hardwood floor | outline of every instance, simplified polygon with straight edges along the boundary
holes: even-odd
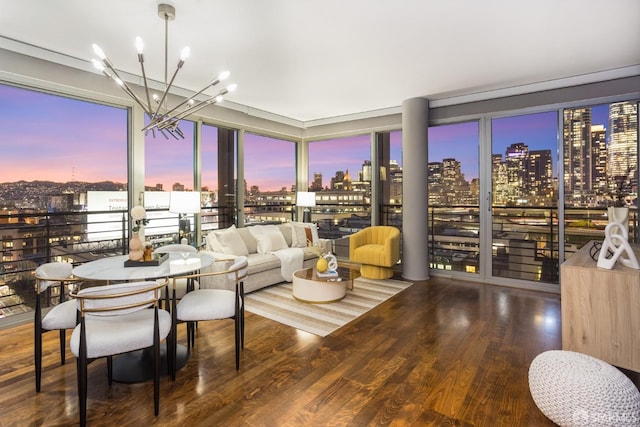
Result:
[[[161,409],[158,417],[153,416],[153,383],[107,385],[105,361],[99,360],[89,366],[88,425],[93,426],[189,425],[272,426],[355,426],[378,425],[535,426],[554,425],[538,410],[530,396],[527,377],[529,364],[536,355],[546,350],[561,348],[560,301],[556,295],[433,278],[418,283],[326,338],[321,338],[252,314],[246,313],[246,346],[242,354],[240,372],[235,371],[232,321],[202,322],[197,330],[196,346],[187,365],[179,371],[175,383],[165,376],[161,382]],[[66,365],[60,366],[56,332],[45,333],[42,386],[41,394],[35,392],[33,365],[33,332],[31,324],[0,332],[0,392],[0,426],[62,426],[78,424],[75,359],[68,351]],[[179,342],[187,343],[183,324],[179,330]]]

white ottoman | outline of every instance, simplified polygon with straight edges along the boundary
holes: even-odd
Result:
[[[552,350],[540,354],[532,361],[529,371],[529,388],[534,401],[540,410],[550,419],[561,426],[614,426],[618,427],[629,426],[640,426],[640,393],[631,380],[619,370],[606,362],[584,354],[568,351]]]

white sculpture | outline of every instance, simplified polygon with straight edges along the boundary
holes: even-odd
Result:
[[[605,229],[605,237],[598,256],[597,267],[609,269],[612,269],[618,259],[624,266],[635,269],[640,269],[640,265],[636,256],[628,242],[628,231],[621,223],[615,222],[610,222]],[[613,254],[609,258],[609,251]]]
[[[338,266],[337,258],[333,254],[329,253],[323,256],[327,260],[328,266],[328,271],[330,272],[334,272],[337,270]]]

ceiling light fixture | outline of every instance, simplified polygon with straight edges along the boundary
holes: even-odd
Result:
[[[164,81],[165,87],[164,92],[160,97],[156,94],[150,96],[147,78],[145,73],[143,51],[144,44],[140,37],[136,37],[136,46],[143,79],[146,97],[146,104],[119,75],[112,63],[97,44],[92,45],[94,52],[100,59],[92,59],[93,65],[107,77],[111,79],[127,93],[136,103],[142,107],[149,118],[149,122],[142,130],[146,133],[151,130],[154,138],[156,129],[168,140],[167,132],[176,139],[185,137],[179,126],[180,120],[209,105],[221,102],[226,94],[235,90],[237,85],[232,83],[215,95],[196,101],[195,98],[203,94],[205,90],[227,79],[230,73],[226,71],[222,72],[202,89],[172,108],[168,109],[167,102],[168,94],[180,69],[184,64],[190,53],[189,47],[185,47],[182,51],[175,71],[168,81],[168,21],[175,19],[175,8],[167,4],[158,4],[158,14],[165,22],[165,54]]]

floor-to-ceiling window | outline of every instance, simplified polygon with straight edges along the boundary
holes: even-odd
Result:
[[[122,253],[123,247],[122,238],[127,209],[127,170],[128,110],[111,106],[0,84],[0,127],[2,134],[0,138],[0,237],[2,244],[2,258],[0,262],[0,318],[31,310],[34,304],[33,271],[40,264],[52,261],[80,262],[104,254]]]
[[[558,283],[559,258],[557,202],[558,196],[557,165],[558,125],[558,111],[497,118],[491,120],[491,144],[492,244],[492,276],[497,277],[554,283]]]
[[[245,223],[274,221],[281,222],[292,220],[292,208],[295,198],[296,172],[296,146],[294,142],[274,138],[250,133],[246,133],[244,140],[244,180],[243,187],[245,195],[244,199]]]
[[[385,225],[391,225],[402,229],[402,212],[403,178],[402,155],[402,131],[392,131],[390,132],[381,132],[376,134],[376,154],[378,158],[379,180],[380,220],[380,224]]]
[[[191,236],[196,223],[193,215],[188,215],[179,222],[179,212],[170,212],[170,196],[172,191],[199,191],[194,188],[196,167],[194,153],[195,137],[195,122],[181,119],[180,126],[184,139],[156,132],[149,131],[145,136],[145,155],[144,166],[145,186],[144,205],[148,212],[149,223],[145,228],[145,238],[150,241],[156,246],[177,242],[180,229],[182,234],[187,233]]]
[[[221,195],[224,199],[226,192],[224,191],[220,195],[219,185],[221,181],[218,174],[225,168],[220,168],[219,161],[221,157],[219,151],[220,147],[218,143],[219,133],[219,128],[211,125],[203,124],[201,130],[202,139],[201,144],[201,186],[202,204],[201,225],[202,233],[205,234],[211,230],[219,228],[219,202]]]
[[[609,221],[607,207],[623,207],[628,216],[629,237],[630,241],[637,241],[637,176],[638,154],[638,101],[629,101],[569,108],[562,111],[563,125],[564,231],[565,258],[567,258],[590,240],[602,240],[605,227]]]
[[[370,134],[335,139],[310,142],[308,151],[309,165],[309,191],[316,193],[316,205],[312,210],[312,220],[318,224],[321,237],[335,238],[350,234],[371,224],[371,179],[372,175],[371,158],[371,138]]]
[[[433,126],[428,129],[428,203],[429,252],[430,268],[435,270],[456,271],[471,273],[480,273],[479,259],[480,255],[479,236],[480,227],[479,194],[480,185],[479,176],[479,125],[476,121],[472,122]]]

